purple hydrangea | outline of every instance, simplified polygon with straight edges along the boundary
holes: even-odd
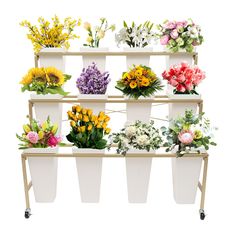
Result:
[[[98,69],[95,63],[93,62],[92,64],[87,67],[89,68],[83,68],[83,70],[76,82],[77,87],[79,90],[81,94],[105,94],[106,92],[108,83],[111,81],[110,76],[108,72],[101,73]]]

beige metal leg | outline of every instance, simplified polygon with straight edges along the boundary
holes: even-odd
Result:
[[[203,170],[203,174],[201,188],[201,196],[200,207],[199,214],[200,212],[200,217],[203,221],[205,217],[204,207],[205,201],[206,184],[207,178],[208,162],[208,157],[204,157],[203,159],[204,165]]]
[[[30,212],[31,212],[30,208],[29,193],[29,189],[30,189],[32,185],[31,181],[28,185],[28,181],[26,167],[26,157],[23,156],[21,157],[22,161],[22,165],[23,179],[24,185],[25,199],[26,203],[25,218],[29,218],[30,216]]]
[[[28,101],[29,115],[30,122],[32,120],[33,116],[33,103],[30,101]]]

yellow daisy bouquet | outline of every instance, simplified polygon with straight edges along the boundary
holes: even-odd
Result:
[[[52,19],[52,22],[46,21],[43,17],[39,17],[38,20],[39,26],[35,25],[32,25],[29,21],[25,20],[20,23],[20,25],[27,28],[29,33],[28,32],[27,37],[32,43],[36,54],[43,48],[59,48],[63,47],[67,49],[71,46],[70,45],[69,40],[74,39],[80,37],[73,33],[73,32],[76,26],[80,26],[81,22],[81,20],[75,20],[70,17],[64,18],[64,22],[60,22],[60,18],[55,15]]]
[[[63,90],[62,86],[65,82],[71,78],[71,76],[66,74],[64,74],[59,70],[54,67],[49,67],[45,68],[31,68],[28,72],[22,79],[19,84],[22,84],[22,92],[26,91],[33,91],[37,93],[38,94],[59,94],[64,96],[68,94],[68,93]]]
[[[70,123],[71,129],[70,133],[66,136],[68,141],[72,143],[75,146],[79,148],[83,148],[104,149],[107,145],[107,140],[103,136],[110,134],[111,129],[107,127],[110,119],[111,118],[101,111],[98,115],[95,115],[91,109],[87,109],[77,105],[78,106],[73,106],[71,110],[67,112]]]
[[[123,92],[123,94],[128,96],[132,98],[138,99],[140,96],[147,97],[154,94],[157,90],[162,90],[163,86],[161,84],[160,80],[156,75],[151,69],[152,68],[142,65],[135,66],[135,65],[127,72],[123,72],[122,77],[121,79],[117,81],[117,83],[116,88],[121,91]]]

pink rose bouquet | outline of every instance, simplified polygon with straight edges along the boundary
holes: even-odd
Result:
[[[168,84],[169,84],[175,88],[174,91],[175,94],[198,94],[195,89],[204,78],[205,80],[205,72],[199,69],[196,65],[192,66],[188,65],[189,64],[183,62],[178,65],[176,65],[172,66],[169,70],[165,70],[162,74],[163,79],[167,80]]]
[[[49,117],[46,121],[41,124],[35,120],[34,119],[29,122],[29,124],[27,124],[23,125],[23,132],[21,136],[17,134],[16,135],[18,139],[23,143],[19,144],[20,148],[18,149],[36,148],[40,148],[55,147],[60,144],[62,140],[61,136],[56,135],[58,128],[57,124],[51,124],[50,119]]]
[[[183,50],[187,52],[193,52],[195,46],[201,45],[203,41],[203,37],[201,34],[201,30],[200,26],[195,24],[190,18],[188,21],[171,21],[167,20],[162,24],[160,24],[156,27],[158,27],[160,40],[161,45],[163,45],[172,52],[177,52],[181,50]]]

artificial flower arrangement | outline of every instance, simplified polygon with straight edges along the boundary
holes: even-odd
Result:
[[[107,140],[103,138],[110,133],[111,129],[107,127],[110,119],[111,118],[101,111],[98,115],[95,115],[91,109],[87,109],[80,106],[73,106],[72,111],[68,111],[68,117],[70,121],[71,131],[66,137],[69,142],[73,143],[73,145],[79,148],[104,149],[107,145]]]
[[[26,91],[26,90],[30,91],[34,91],[38,94],[44,94],[42,95],[49,94],[59,94],[64,96],[68,94],[68,92],[65,92],[62,87],[65,82],[71,78],[71,76],[69,75],[64,74],[59,70],[53,67],[48,67],[46,68],[31,68],[21,81],[20,84],[22,84],[22,92]]]
[[[94,48],[98,48],[99,46],[100,40],[104,38],[107,31],[110,30],[113,32],[115,29],[115,25],[113,24],[109,26],[106,18],[100,18],[100,25],[94,27],[94,32],[91,25],[89,22],[85,22],[84,25],[85,30],[88,32],[87,43],[86,43],[82,45],[90,47]]]
[[[80,37],[73,33],[73,32],[76,26],[80,26],[81,22],[79,18],[79,20],[75,20],[70,17],[64,18],[64,22],[60,22],[60,20],[56,15],[52,18],[52,22],[47,21],[43,17],[39,17],[38,20],[39,25],[32,25],[29,21],[25,20],[20,23],[20,25],[27,28],[29,32],[26,37],[32,42],[34,49],[35,53],[37,53],[43,48],[64,48],[68,49],[70,46],[69,40],[74,39]]]
[[[141,96],[146,97],[153,95],[156,91],[161,90],[162,90],[163,85],[162,87],[160,80],[156,75],[151,69],[152,68],[142,65],[135,66],[135,65],[127,72],[123,72],[122,77],[121,79],[117,81],[117,83],[116,88],[121,91],[123,92],[123,94],[133,98],[137,99]]]
[[[156,40],[157,39],[156,34],[152,30],[154,24],[149,21],[144,22],[143,24],[137,25],[136,25],[133,21],[131,26],[128,26],[126,22],[124,20],[123,25],[124,26],[115,36],[115,40],[118,46],[121,44],[126,44],[130,47],[132,48],[138,47],[143,48],[150,44],[151,42]]]
[[[173,94],[198,94],[196,90],[196,88],[203,79],[205,79],[205,72],[202,71],[199,67],[195,65],[191,66],[186,63],[180,63],[179,65],[175,65],[170,67],[170,69],[163,72],[162,75],[163,79],[167,80],[168,84],[169,84],[175,88],[173,92],[175,93]]]
[[[80,93],[83,94],[105,94],[109,83],[111,80],[110,76],[108,72],[104,72],[102,73],[98,68],[95,63],[90,64],[87,68],[83,68],[83,70],[76,82],[76,85],[79,90]]]
[[[203,37],[201,34],[201,30],[200,26],[195,24],[191,19],[186,20],[188,21],[171,21],[167,20],[162,23],[164,24],[159,24],[157,27],[159,31],[160,42],[162,46],[163,45],[172,52],[177,52],[181,50],[184,50],[188,52],[193,52],[195,46],[201,45],[203,41]]]
[[[56,135],[58,129],[58,125],[56,124],[52,124],[49,117],[48,117],[46,121],[41,124],[37,121],[34,119],[30,120],[29,124],[27,124],[23,125],[23,129],[24,131],[21,136],[17,134],[16,135],[18,139],[23,143],[19,144],[20,148],[18,149],[37,148],[42,148],[55,147],[58,145],[62,145],[61,140],[62,142],[62,137]]]
[[[167,152],[172,150],[176,147],[178,148],[177,152],[177,156],[180,157],[187,153],[195,152],[200,153],[200,149],[203,148],[208,151],[210,145],[216,146],[216,143],[212,141],[213,136],[212,133],[213,128],[210,127],[210,121],[204,117],[204,113],[200,114],[195,114],[190,110],[186,110],[184,116],[176,119],[172,121],[169,128],[161,127],[162,134],[166,137],[166,141],[163,146],[168,148],[166,150]]]
[[[121,131],[117,133],[113,133],[110,137],[111,143],[110,141],[110,145],[111,147],[112,143],[118,143],[117,153],[125,156],[127,152],[131,149],[145,150],[149,152],[151,150],[156,150],[160,147],[162,143],[162,139],[159,133],[159,130],[154,127],[154,121],[150,121],[149,125],[140,121],[136,121],[135,123],[128,126],[122,129],[121,130]]]

